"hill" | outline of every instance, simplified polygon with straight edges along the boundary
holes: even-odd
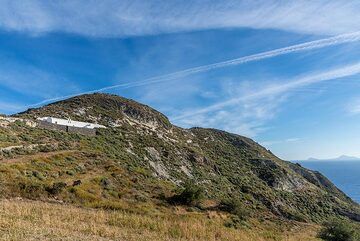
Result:
[[[133,212],[140,214],[163,213],[178,205],[186,207],[186,212],[221,212],[227,217],[224,222],[230,227],[245,226],[266,220],[275,223],[279,220],[288,223],[296,222],[319,223],[333,217],[346,217],[355,221],[360,221],[360,207],[320,173],[303,168],[299,165],[281,160],[259,144],[248,138],[214,129],[195,128],[185,129],[172,125],[164,115],[149,107],[118,96],[103,94],[90,94],[76,97],[14,115],[20,120],[0,128],[0,138],[1,160],[0,169],[1,195],[5,199],[21,198],[70,204],[86,207]],[[44,115],[97,123],[107,126],[107,129],[99,129],[96,136],[83,136],[78,134],[47,130],[27,125],[23,120],[33,120]],[[191,202],[174,202],[189,185],[201,189],[202,198]]]
[[[311,158],[309,158],[305,161],[360,161],[360,158],[352,156],[342,155],[336,158],[324,159]]]
[[[93,94],[91,95],[85,95],[74,97],[73,98],[58,102],[36,109],[31,109],[14,116],[18,116],[28,118],[33,118],[43,116],[49,116],[63,118],[70,118],[76,120],[88,122],[93,122],[111,127],[116,127],[125,123],[132,124],[140,123],[141,124],[150,127],[157,127],[170,128],[171,124],[166,116],[148,106],[139,103],[119,96],[106,94]]]

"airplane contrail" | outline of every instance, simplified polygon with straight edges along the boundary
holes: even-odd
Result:
[[[201,114],[207,113],[221,109],[225,107],[240,103],[240,102],[250,100],[283,93],[297,88],[313,84],[332,80],[355,75],[360,73],[360,61],[359,63],[332,70],[318,74],[311,75],[303,77],[297,79],[287,83],[274,86],[243,96],[234,98],[221,102],[217,103],[201,109],[190,111],[179,116],[170,119],[173,121],[179,120],[194,116]]]
[[[27,108],[39,106],[47,103],[64,99],[84,94],[88,94],[98,92],[102,92],[114,89],[121,88],[125,89],[135,87],[156,83],[178,79],[193,74],[205,72],[216,69],[243,64],[245,63],[252,62],[287,54],[297,52],[321,48],[336,45],[353,42],[360,41],[360,31],[344,34],[322,39],[294,45],[260,53],[242,57],[230,60],[197,67],[187,69],[168,74],[163,75],[150,78],[144,80],[114,85],[98,89],[70,95],[63,96],[47,99],[37,103],[27,106]]]

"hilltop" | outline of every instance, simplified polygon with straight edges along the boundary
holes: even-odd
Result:
[[[32,119],[43,116],[50,116],[68,119],[69,118],[80,121],[93,122],[111,127],[116,127],[126,123],[132,124],[139,123],[149,126],[157,127],[170,128],[171,126],[170,122],[166,116],[150,107],[129,99],[114,95],[97,93],[86,95],[78,96],[62,101],[50,104],[41,108],[34,109],[30,109],[14,116],[18,116]]]
[[[13,115],[24,120],[34,120],[39,117],[51,116],[101,124],[109,128],[99,129],[96,136],[85,136],[73,133],[47,130],[29,126],[19,120],[0,128],[0,179],[3,199],[20,198],[48,202],[57,202],[85,207],[132,212],[143,215],[168,213],[174,207],[173,199],[189,184],[202,190],[202,199],[194,203],[178,203],[174,205],[184,206],[188,212],[203,214],[210,211],[224,215],[224,221],[228,226],[249,225],[260,222],[275,223],[279,221],[288,223],[297,222],[315,224],[334,217],[343,217],[360,222],[360,207],[320,173],[280,159],[263,147],[249,138],[215,129],[195,128],[185,129],[172,125],[166,116],[148,106],[115,95],[99,94],[90,94],[76,97]],[[233,218],[233,213],[244,218],[239,221]]]

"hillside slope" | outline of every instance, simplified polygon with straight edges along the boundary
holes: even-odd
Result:
[[[146,212],[168,204],[167,200],[185,183],[191,181],[205,190],[205,201],[197,207],[204,209],[218,209],[225,200],[234,199],[239,200],[252,217],[260,219],[267,217],[308,222],[320,222],[335,216],[345,216],[356,221],[360,221],[360,207],[337,188],[325,177],[319,173],[308,170],[298,165],[281,160],[260,145],[248,138],[218,130],[201,128],[183,129],[172,125],[164,115],[149,107],[118,96],[102,94],[80,96],[15,115],[24,119],[34,119],[45,116],[52,116],[99,123],[110,127],[98,130],[98,134],[93,137],[29,127],[22,122],[18,121],[0,129],[1,164],[0,169],[1,195],[7,198],[20,197],[41,200],[52,200],[84,206],[126,210],[134,208]]]
[[[81,208],[70,205],[65,205],[35,201],[0,200],[0,226],[4,228],[0,232],[0,240],[49,241],[85,241],[92,240],[111,241],[115,240],[134,241],[250,241],[272,241],[276,240],[297,241],[317,241],[316,234],[319,226],[308,224],[297,224],[289,225],[285,223],[280,228],[274,223],[268,221],[261,224],[255,224],[249,229],[245,228],[239,229],[228,228],[223,225],[224,219],[213,212],[187,212],[180,208],[173,211],[163,210],[159,213],[142,214],[120,210],[114,211]]]

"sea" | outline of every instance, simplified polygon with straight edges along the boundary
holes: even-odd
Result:
[[[358,203],[360,203],[360,161],[330,161],[321,160],[317,161],[296,161],[304,167],[313,170],[319,171],[334,183],[334,184],[351,198]]]

